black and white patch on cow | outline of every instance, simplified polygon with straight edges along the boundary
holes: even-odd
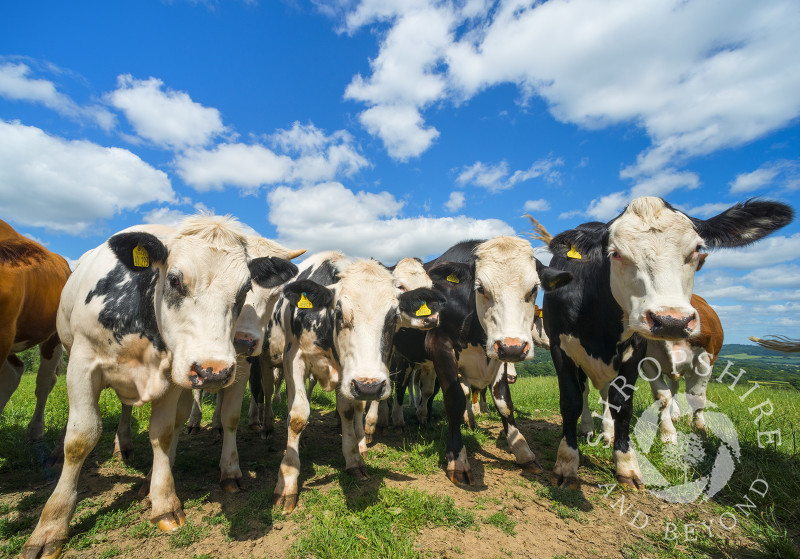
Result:
[[[548,244],[553,255],[551,265],[571,272],[575,278],[572,284],[544,296],[544,325],[550,339],[551,353],[559,378],[564,435],[554,470],[556,483],[566,487],[577,487],[578,454],[576,425],[582,409],[583,379],[588,376],[595,388],[608,388],[608,402],[614,422],[614,455],[617,479],[621,484],[636,488],[643,486],[637,459],[629,440],[633,393],[640,363],[647,353],[648,340],[684,340],[700,332],[700,317],[690,303],[695,273],[703,264],[706,249],[742,246],[753,242],[789,223],[793,217],[793,209],[779,202],[751,201],[735,205],[717,216],[704,220],[688,216],[658,198],[644,197],[632,201],[622,214],[607,224],[590,222],[558,235]]]

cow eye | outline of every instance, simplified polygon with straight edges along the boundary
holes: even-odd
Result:
[[[480,282],[476,283],[476,290],[479,294],[484,295],[485,295],[485,289],[484,287]]]
[[[535,299],[538,291],[537,287],[534,287],[526,296],[524,300],[527,304],[528,303]]]
[[[612,250],[609,250],[609,255],[612,260],[621,261],[622,257],[618,251],[614,249],[610,249]]]
[[[180,290],[181,286],[181,281],[179,277],[175,274],[171,273],[167,276],[167,279],[169,284],[173,289]]]

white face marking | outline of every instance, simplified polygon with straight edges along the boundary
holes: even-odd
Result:
[[[431,288],[433,284],[432,281],[425,271],[420,261],[414,258],[404,258],[397,263],[392,273],[396,286],[403,291],[410,291],[421,287]]]
[[[514,237],[498,237],[477,245],[475,252],[476,257],[475,280],[475,296],[477,315],[483,328],[487,335],[486,352],[489,357],[498,358],[497,344],[511,342],[528,346],[523,359],[532,359],[534,350],[532,332],[535,308],[535,291],[540,284],[531,244],[524,240]]]
[[[633,200],[626,210],[609,228],[608,256],[611,260],[611,287],[614,298],[621,307],[624,314],[625,338],[635,332],[652,339],[664,339],[651,332],[652,323],[648,320],[649,313],[676,316],[697,316],[690,303],[695,273],[699,263],[699,254],[702,250],[703,242],[690,221],[684,214],[667,208],[659,198],[645,197]],[[689,335],[697,335],[700,326],[697,318]]]

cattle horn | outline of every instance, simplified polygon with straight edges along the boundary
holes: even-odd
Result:
[[[298,257],[305,253],[307,249],[298,249],[294,250],[290,250],[289,253],[289,258],[290,260]]]

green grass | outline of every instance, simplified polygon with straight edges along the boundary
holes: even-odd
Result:
[[[488,516],[483,519],[483,524],[491,525],[499,529],[507,535],[512,536],[516,534],[515,525],[516,527],[516,522],[503,511],[499,511]]]
[[[304,506],[293,514],[304,527],[291,550],[291,557],[339,558],[344,557],[382,558],[407,558],[418,557],[419,553],[414,544],[414,537],[422,528],[446,526],[463,530],[474,527],[476,522],[471,512],[458,509],[451,498],[431,495],[415,490],[401,490],[381,487],[377,494],[348,499],[340,488],[324,492],[315,490],[306,491],[303,498]]]

